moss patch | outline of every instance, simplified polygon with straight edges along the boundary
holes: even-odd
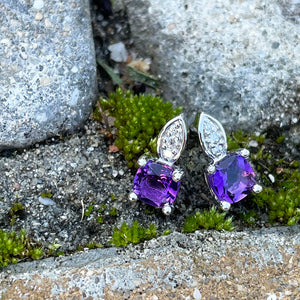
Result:
[[[165,102],[159,97],[148,95],[135,95],[129,91],[124,92],[119,88],[115,93],[111,93],[107,99],[100,99],[100,105],[94,113],[96,119],[101,120],[104,114],[100,112],[100,108],[108,114],[115,118],[114,125],[117,129],[117,137],[114,144],[123,152],[127,161],[129,167],[133,167],[136,163],[137,158],[144,153],[151,153],[156,155],[156,138],[162,128],[166,123],[166,122],[180,113],[182,109],[181,107],[177,108],[174,110],[171,103]]]
[[[222,230],[231,231],[234,229],[234,225],[231,217],[227,218],[226,219],[226,214],[225,212],[219,213],[215,207],[213,207],[209,210],[205,210],[200,212],[196,212],[194,215],[187,217],[183,226],[183,232],[188,233],[194,232],[195,231],[200,228],[209,229]]]
[[[4,267],[12,263],[17,263],[21,259],[26,258],[39,259],[43,254],[43,250],[40,248],[35,246],[30,240],[25,230],[22,230],[18,233],[13,231],[7,232],[0,229],[0,267]]]
[[[120,228],[114,228],[113,234],[110,243],[115,246],[117,247],[126,246],[131,243],[136,244],[156,237],[157,236],[156,227],[154,224],[150,224],[148,228],[142,226],[137,222],[139,221],[134,221],[131,227],[130,227],[125,223],[122,224]]]

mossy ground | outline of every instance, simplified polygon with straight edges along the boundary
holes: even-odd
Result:
[[[0,229],[0,268],[8,265],[12,263],[16,263],[20,260],[25,258],[38,259],[43,255],[43,251],[40,247],[36,247],[35,243],[33,243],[27,235],[26,231],[22,230],[19,232],[11,231],[7,232]]]
[[[161,129],[169,119],[170,120],[182,111],[181,107],[173,109],[172,104],[168,102],[164,102],[160,97],[149,95],[135,95],[129,91],[123,92],[119,87],[115,93],[111,93],[107,99],[100,99],[99,104],[94,114],[94,117],[99,120],[107,118],[107,115],[114,117],[114,125],[117,130],[115,145],[118,149],[124,153],[125,158],[128,162],[128,167],[137,166],[136,163],[138,157],[145,153],[156,155],[156,139]]]

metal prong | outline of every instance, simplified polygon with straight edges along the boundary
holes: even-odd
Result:
[[[244,157],[245,158],[249,158],[250,154],[249,150],[247,149],[243,149],[241,150],[240,151],[240,155]]]
[[[165,215],[170,215],[172,211],[172,209],[170,205],[168,204],[170,203],[167,203],[163,206],[162,211]]]
[[[133,202],[138,200],[138,196],[133,192],[131,192],[128,197],[130,201],[132,201]]]
[[[253,192],[256,193],[260,193],[262,190],[262,186],[258,184],[255,184],[252,189]]]
[[[220,204],[221,209],[224,211],[229,211],[229,210],[231,206],[231,204],[230,203],[225,201],[221,201]]]
[[[183,171],[179,169],[175,169],[172,175],[172,177],[173,181],[177,182],[181,180],[183,176],[184,172]]]
[[[215,173],[216,169],[214,165],[210,165],[207,169],[208,174],[210,175]]]
[[[142,155],[138,160],[137,162],[139,166],[140,167],[144,167],[147,163],[148,160],[146,156],[144,155]]]

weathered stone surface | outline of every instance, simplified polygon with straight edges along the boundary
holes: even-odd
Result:
[[[125,0],[134,41],[141,56],[153,58],[153,71],[161,77],[164,94],[164,98],[183,106],[188,113],[205,111],[213,115],[228,129],[237,129],[241,128],[253,131],[257,127],[263,129],[273,125],[281,126],[294,124],[299,121],[300,51],[299,37],[300,33],[299,19],[299,4],[294,1],[281,1],[275,0],[264,2],[255,0],[245,1],[215,0],[211,1],[159,0],[144,1],[136,0]]]
[[[40,0],[29,1],[21,0],[5,0],[0,2],[0,70],[0,110],[1,114],[0,123],[0,148],[22,147],[66,131],[71,131],[82,123],[90,113],[92,103],[95,98],[96,82],[96,68],[94,50],[90,21],[89,0],[81,0],[48,1]]]
[[[188,235],[173,233],[148,242],[141,246],[139,245],[118,250],[114,248],[94,250],[82,253],[78,253],[68,257],[52,258],[34,262],[15,265],[5,269],[1,274],[0,296],[4,299],[60,299],[105,299],[172,299],[204,299],[297,299],[300,292],[300,260],[300,226],[288,227],[283,227],[260,230],[228,233],[228,232],[203,231]]]

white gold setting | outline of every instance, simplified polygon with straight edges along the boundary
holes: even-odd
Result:
[[[261,185],[257,184],[256,183],[253,187],[253,192],[258,194],[259,193],[261,192],[263,188],[262,187]]]
[[[231,207],[231,204],[230,203],[225,201],[221,201],[220,204],[221,209],[224,211],[229,211]]]
[[[172,175],[172,177],[173,181],[177,182],[181,180],[184,174],[183,170],[182,170],[178,168],[179,169],[175,169]]]
[[[139,158],[137,162],[139,167],[141,167],[145,166],[147,162],[147,161],[150,159],[145,156],[147,155],[143,155],[140,157]]]
[[[244,157],[245,158],[249,158],[250,154],[249,150],[247,149],[241,149],[240,151],[240,155]]]
[[[168,215],[170,215],[172,211],[172,210],[171,206],[167,203],[163,206],[162,210],[163,214]]]
[[[138,200],[138,196],[133,192],[131,192],[128,197],[130,201],[134,202]]]
[[[217,120],[210,116],[202,112],[199,119],[198,128],[198,132],[201,145],[207,155],[212,158],[215,162],[220,160],[226,156],[227,150],[227,140],[225,132],[223,126]]]
[[[223,211],[227,211],[231,208],[231,204],[228,198],[232,199],[226,193],[226,198],[222,198],[222,187],[224,192],[225,184],[219,186],[217,192],[214,189],[211,185],[210,178],[214,178],[216,171],[220,169],[220,173],[227,170],[224,164],[228,163],[229,159],[226,159],[227,155],[227,139],[225,131],[221,123],[209,115],[202,112],[200,115],[198,125],[198,133],[201,145],[204,151],[213,161],[208,167],[205,175],[206,181],[211,192],[220,206]],[[250,153],[248,149],[241,149],[230,154],[227,156],[234,155],[238,155],[242,156],[246,160],[250,157]],[[253,193],[260,193],[262,190],[262,185],[256,184],[251,188]],[[233,186],[236,182],[232,178],[231,180]],[[226,190],[228,187],[228,182],[226,182]],[[230,172],[236,172],[235,168]],[[234,165],[238,170],[238,166]],[[246,163],[251,165],[248,161]],[[242,199],[242,198],[236,201],[236,202]],[[219,175],[221,177],[223,176]]]
[[[211,165],[207,168],[207,171],[209,175],[210,175],[215,173],[216,169],[216,168],[213,164]]]
[[[168,122],[166,124],[161,131],[158,137],[157,142],[157,152],[159,156],[159,161],[166,163],[172,166],[179,158],[181,154],[185,147],[187,136],[187,130],[185,122],[182,114],[172,119]]]
[[[173,167],[173,165],[179,158],[186,145],[187,135],[187,127],[182,113],[169,121],[168,121],[159,133],[157,140],[157,147],[158,159],[144,155],[139,158],[137,162],[140,168],[137,172],[134,180],[133,191],[129,195],[129,200],[132,201],[140,200],[156,207],[162,207],[162,212],[166,215],[170,215],[172,211],[172,204],[175,200],[180,186],[179,182],[183,176],[184,172],[178,167]],[[152,176],[148,174],[154,174],[153,183],[157,180],[167,180],[163,192],[154,186],[151,180],[147,181],[144,176]],[[145,197],[143,193],[144,188],[147,192]],[[155,195],[159,194],[162,193],[162,198]],[[144,201],[143,198],[151,200],[148,202]],[[147,164],[149,169],[144,168]],[[143,186],[140,185],[143,179]],[[172,182],[170,176],[172,173]]]

